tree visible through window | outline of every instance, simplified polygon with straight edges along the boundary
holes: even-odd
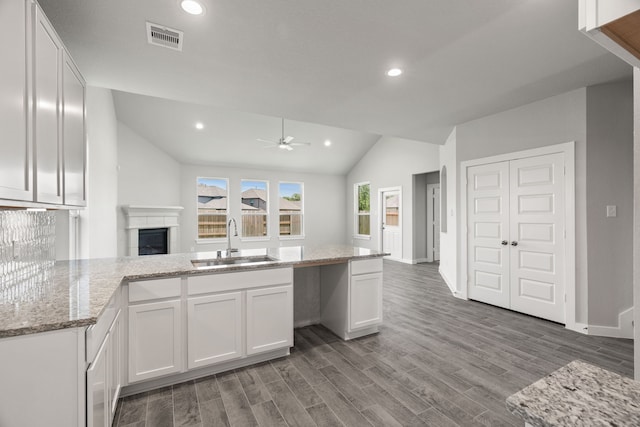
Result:
[[[198,238],[204,239],[217,238],[227,238],[228,199],[228,180],[220,178],[197,178],[198,234]]]
[[[370,235],[370,183],[361,183],[356,185],[355,197],[356,209],[356,223],[357,235],[368,236]]]
[[[242,237],[264,237],[268,236],[268,183],[265,181],[241,180],[242,224]]]
[[[303,236],[303,187],[302,183],[297,183],[281,182],[279,185],[279,236]]]

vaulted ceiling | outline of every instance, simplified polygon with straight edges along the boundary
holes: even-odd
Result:
[[[207,10],[204,16],[189,16],[180,9],[177,0],[38,0],[72,54],[90,85],[193,104],[195,108],[209,108],[285,118],[295,121],[355,130],[362,142],[377,134],[442,144],[454,125],[573,89],[629,77],[631,68],[577,31],[578,9],[577,0],[240,0],[203,0]],[[182,53],[147,44],[144,22],[148,21],[184,31],[184,45]],[[126,99],[138,106],[154,101],[154,97],[143,101],[121,93],[117,108],[126,108],[132,122],[148,120],[137,108],[124,106]],[[384,71],[395,66],[405,70],[401,77],[388,78]],[[158,119],[156,133],[169,132],[168,125]],[[261,133],[262,138],[278,138],[278,126],[273,135]]]

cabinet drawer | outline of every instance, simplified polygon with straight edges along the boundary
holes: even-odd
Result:
[[[86,356],[88,361],[92,361],[96,355],[105,338],[107,333],[118,313],[120,309],[120,296],[121,288],[118,287],[98,318],[96,323],[88,328],[87,329],[85,334],[86,340]]]
[[[293,279],[292,272],[292,268],[278,268],[274,269],[266,269],[234,272],[218,274],[192,276],[188,278],[188,282],[187,289],[188,295],[194,295],[224,291],[236,290],[267,286],[287,284],[292,283]]]
[[[378,272],[382,272],[383,266],[383,262],[382,258],[374,258],[370,259],[360,260],[355,260],[351,261],[351,274],[354,275],[371,273]]]
[[[175,278],[169,278],[129,283],[129,302],[135,302],[176,297],[180,297],[181,293],[181,278],[177,277]]]

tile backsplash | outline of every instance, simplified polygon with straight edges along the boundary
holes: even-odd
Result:
[[[26,302],[38,296],[53,280],[53,266],[55,259],[55,211],[0,210],[0,303],[11,303]]]

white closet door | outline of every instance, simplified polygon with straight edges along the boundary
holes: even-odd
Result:
[[[509,247],[508,243],[509,223],[509,162],[504,162],[468,167],[467,172],[467,194],[468,210],[467,231],[468,253],[468,298],[510,309],[509,273]]]
[[[565,323],[564,308],[564,222],[564,157],[562,153],[554,154],[510,161],[510,193],[511,197],[510,230],[510,259],[511,309],[561,323]]]

